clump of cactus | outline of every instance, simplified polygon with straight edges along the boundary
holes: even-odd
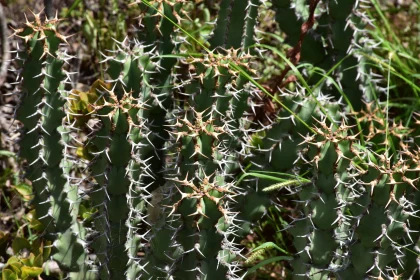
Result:
[[[313,36],[318,30],[329,28],[334,32],[334,24],[319,25],[312,34],[302,32],[311,19],[302,22],[302,29],[287,24],[284,16],[305,18],[306,7],[297,5],[295,11],[288,9],[290,3],[278,1],[273,3],[277,11],[277,17],[280,26],[284,25],[288,39],[298,44],[292,51],[300,49],[300,58],[322,67],[333,58],[343,59],[349,50],[353,57],[338,66],[353,64],[352,70],[341,73],[338,68],[333,68],[332,75],[326,79],[319,76],[306,82],[294,92],[283,90],[280,95],[283,105],[293,111],[295,116],[284,110],[280,114],[281,121],[265,132],[265,136],[249,158],[250,162],[265,171],[289,172],[300,174],[312,173],[311,184],[293,184],[286,187],[298,197],[297,202],[302,205],[301,213],[293,218],[288,230],[294,236],[294,246],[297,252],[292,264],[296,279],[327,279],[331,277],[360,279],[370,277],[381,279],[399,276],[409,279],[418,273],[418,223],[416,215],[418,207],[414,201],[418,200],[418,191],[416,186],[417,166],[415,141],[409,133],[416,129],[395,124],[388,120],[386,109],[374,98],[381,90],[374,91],[378,79],[373,79],[364,57],[360,55],[361,49],[372,44],[362,34],[363,14],[355,1],[347,1],[348,8],[333,12],[338,3],[330,1],[318,7],[321,14],[319,20],[327,16],[343,21],[342,25],[348,25],[354,34],[350,38],[346,50],[340,47],[336,52],[331,44],[331,52],[339,56],[327,57],[325,61],[311,61],[315,51],[309,48],[305,53],[305,44],[312,47]],[[332,31],[329,37],[330,43],[341,43],[345,38]],[[310,5],[308,17],[315,16],[316,6]],[[329,95],[334,91],[342,93],[342,98],[336,99]],[[268,182],[260,182],[259,186],[266,190],[273,190],[267,186]],[[357,98],[348,86],[360,91]],[[302,34],[310,37],[303,40]],[[326,71],[335,65],[329,64]],[[316,87],[309,87],[312,82]],[[290,62],[294,63],[292,55]],[[289,159],[284,161],[278,158]]]
[[[34,14],[35,22],[25,22],[26,28],[15,31],[15,35],[25,40],[25,48],[18,50],[16,58],[22,66],[19,80],[21,101],[17,116],[22,125],[20,156],[26,160],[26,177],[33,182],[35,216],[42,222],[44,237],[52,242],[52,257],[72,279],[239,279],[243,273],[241,266],[246,263],[240,239],[250,232],[272,203],[270,191],[281,188],[292,192],[299,215],[293,216],[289,229],[296,252],[291,262],[296,279],[362,278],[373,277],[415,276],[418,271],[419,224],[417,215],[420,196],[416,186],[420,156],[410,133],[418,130],[390,122],[375,97],[375,83],[360,53],[373,43],[365,39],[362,9],[356,1],[303,1],[221,0],[212,33],[201,41],[181,27],[189,19],[186,0],[149,1],[132,2],[138,8],[141,20],[139,33],[116,43],[116,50],[103,51],[104,79],[96,81],[87,92],[69,88],[70,73],[66,72],[65,64],[71,59],[61,47],[68,39],[57,31],[58,18],[41,20],[39,14]],[[292,49],[288,54],[289,62],[272,91],[277,94],[272,101],[279,103],[279,110],[261,122],[256,115],[257,100],[271,93],[258,83],[258,73],[252,70],[253,59],[263,51],[256,32],[260,6],[270,3],[275,10],[278,23]],[[247,166],[264,171],[281,172],[305,177],[267,188],[269,182],[259,179],[236,181]],[[285,90],[283,80],[292,69],[297,77],[295,93]],[[303,76],[293,67],[301,61],[311,64]],[[199,46],[201,53],[185,53],[185,45],[193,42]]]
[[[386,136],[387,125],[381,116],[376,115],[376,119],[367,120],[362,123],[376,126],[375,136],[367,134],[364,146],[360,141],[360,135],[364,133],[345,123],[327,125],[325,120],[320,122],[314,127],[316,134],[306,136],[301,144],[306,146],[307,154],[301,159],[309,164],[314,174],[312,184],[303,186],[299,192],[299,201],[306,206],[300,217],[295,218],[290,230],[295,238],[294,243],[299,256],[293,263],[297,275],[323,279],[332,273],[343,278],[384,277],[392,277],[400,274],[407,278],[417,270],[414,251],[419,239],[416,214],[419,209],[413,202],[418,199],[418,193],[415,185],[417,169],[417,150],[403,142],[407,136],[409,129],[401,126],[395,130],[389,129],[389,138],[394,137],[394,144],[401,145],[405,148],[393,158],[386,152],[391,149],[389,140]],[[371,136],[378,137],[378,142],[372,142]],[[318,243],[323,244],[322,249],[317,249]],[[386,150],[381,154],[375,153],[379,150]],[[382,125],[374,125],[379,120]]]

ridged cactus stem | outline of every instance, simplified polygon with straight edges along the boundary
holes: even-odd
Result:
[[[398,156],[398,160],[392,161],[384,154],[374,153],[371,149],[359,146],[351,131],[352,127],[342,123],[338,129],[332,129],[323,121],[317,124],[323,128],[318,128],[317,135],[305,137],[304,143],[309,144],[307,163],[313,166],[314,172],[313,185],[305,187],[299,194],[300,201],[307,205],[302,216],[295,219],[291,231],[295,238],[294,242],[299,256],[293,263],[297,280],[317,274],[320,279],[326,279],[331,272],[342,278],[390,277],[401,273],[409,275],[417,268],[414,264],[415,255],[408,251],[402,250],[403,247],[413,248],[419,238],[418,225],[408,214],[419,209],[407,201],[419,196],[413,179],[418,172],[418,164],[412,165],[418,156],[409,145]],[[396,138],[402,140],[405,134],[395,131]],[[337,211],[328,212],[329,208]],[[402,266],[400,271],[397,261]],[[381,136],[377,131],[377,137]]]
[[[137,35],[140,42],[136,41],[133,45],[132,58],[132,63],[141,69],[137,75],[127,75],[124,81],[124,88],[138,91],[131,86],[140,86],[139,95],[146,108],[137,111],[137,119],[143,126],[134,129],[132,135],[134,158],[131,176],[133,191],[136,195],[132,200],[133,205],[130,209],[130,229],[127,237],[130,262],[127,276],[131,279],[146,277],[165,277],[167,273],[167,267],[172,264],[171,256],[173,251],[169,244],[172,232],[170,225],[166,224],[166,217],[161,208],[161,192],[166,190],[164,177],[167,158],[165,145],[169,135],[165,126],[167,114],[172,108],[172,73],[177,59],[163,56],[172,54],[177,49],[176,44],[178,33],[172,22],[180,23],[183,1],[171,1],[157,2],[151,1],[145,4],[139,3],[143,28]],[[143,216],[142,211],[149,212],[148,217]],[[136,255],[140,252],[145,255],[140,258]],[[143,54],[137,53],[133,50],[142,50]],[[110,74],[111,78],[115,80],[115,75]]]
[[[326,72],[333,68],[337,63],[341,62],[330,76],[335,79],[355,110],[359,110],[362,104],[363,89],[358,88],[360,83],[355,83],[356,78],[359,74],[356,66],[367,67],[358,64],[356,57],[352,56],[347,57],[350,51],[355,48],[353,43],[364,35],[357,31],[364,29],[364,20],[360,11],[360,3],[354,0],[336,1],[311,1],[311,5],[307,7],[305,2],[293,0],[274,0],[273,5],[276,11],[276,20],[279,24],[280,28],[286,35],[286,42],[294,47],[289,54],[290,61],[295,64],[299,61],[311,64],[322,69]],[[279,81],[273,86],[272,91],[276,92],[279,87],[283,88],[289,81],[283,80],[290,69],[287,65]],[[337,98],[341,98],[340,91],[333,87],[324,87],[323,91]],[[311,85],[323,79],[322,75],[311,73],[307,83]],[[366,45],[361,42],[354,45]],[[343,72],[342,69],[350,69]]]
[[[105,99],[102,105],[94,105],[95,115],[100,118],[100,128],[94,133],[94,137],[90,142],[98,151],[92,167],[92,175],[97,184],[91,194],[93,205],[99,208],[99,216],[95,218],[95,229],[99,235],[94,241],[93,246],[98,255],[100,263],[100,279],[108,279],[123,278],[126,272],[126,267],[129,260],[126,250],[127,235],[128,229],[126,223],[130,209],[127,203],[127,194],[130,188],[130,176],[127,176],[128,168],[131,158],[131,141],[127,137],[131,132],[132,128],[136,126],[133,120],[131,111],[141,109],[142,105],[133,97],[131,92],[124,92],[122,96],[118,96],[113,90],[104,88]]]
[[[160,170],[153,162],[162,162],[164,157],[159,157],[160,152],[157,148],[159,144],[156,140],[158,137],[153,128],[154,124],[154,118],[149,117],[148,111],[156,110],[160,100],[154,96],[149,84],[149,75],[155,71],[156,67],[152,60],[153,54],[145,52],[145,47],[136,41],[132,42],[127,39],[123,42],[118,44],[120,50],[109,62],[108,74],[115,85],[114,91],[120,96],[125,95],[129,92],[133,99],[126,101],[125,108],[130,108],[127,116],[130,127],[127,137],[131,147],[131,158],[126,169],[126,176],[130,182],[127,195],[129,213],[126,224],[128,228],[126,246],[129,261],[127,271],[127,279],[138,279],[148,268],[148,257],[142,258],[138,257],[138,253],[145,253],[145,242],[148,238],[146,211],[148,204],[151,199],[151,190],[156,182]]]
[[[231,212],[230,202],[236,194],[235,186],[225,181],[226,174],[223,167],[232,152],[229,147],[223,145],[228,142],[221,139],[229,139],[229,133],[225,127],[216,126],[214,117],[214,101],[211,95],[215,89],[216,82],[213,77],[215,73],[212,68],[205,70],[204,66],[197,63],[197,80],[193,80],[186,88],[187,93],[192,96],[194,92],[200,91],[200,95],[195,96],[195,102],[191,99],[176,116],[172,133],[177,151],[175,167],[176,175],[170,178],[173,182],[174,194],[171,199],[170,215],[174,215],[174,223],[177,227],[173,237],[180,246],[182,253],[179,257],[179,263],[173,270],[172,275],[177,278],[192,279],[209,277],[214,278],[232,276],[234,266],[231,262],[238,252],[229,239],[235,218],[235,213]],[[186,106],[196,103],[193,111]]]
[[[246,9],[245,23],[245,27],[242,45],[244,51],[249,51],[248,48],[253,45],[256,41],[255,38],[256,37],[255,30],[257,24],[258,12],[260,1],[261,0],[248,0],[248,3]]]
[[[84,264],[86,255],[81,240],[77,238],[79,226],[77,219],[77,198],[73,194],[71,201],[67,195],[74,192],[67,179],[66,163],[63,159],[63,145],[62,125],[64,114],[63,108],[66,101],[63,91],[66,75],[62,65],[71,58],[59,49],[60,42],[67,43],[66,38],[55,29],[59,18],[47,19],[42,23],[39,14],[33,14],[35,18],[34,22],[25,21],[26,28],[16,30],[14,34],[27,42],[25,51],[19,52],[19,56],[22,61],[22,81],[21,85],[22,95],[21,99],[22,103],[18,111],[18,118],[24,126],[22,135],[20,156],[27,161],[26,177],[32,182],[35,197],[33,201],[38,219],[42,222],[45,228],[46,237],[55,241],[54,246],[53,257],[61,266],[65,272],[80,272],[83,276]],[[75,211],[71,210],[74,205]]]

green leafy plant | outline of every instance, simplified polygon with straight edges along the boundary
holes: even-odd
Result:
[[[49,256],[51,249],[51,243],[44,245],[40,243],[39,239],[31,245],[28,240],[20,237],[14,238],[12,246],[14,255],[9,258],[5,266],[2,271],[2,280],[16,279],[27,280],[36,278],[43,273],[43,267],[44,262]]]

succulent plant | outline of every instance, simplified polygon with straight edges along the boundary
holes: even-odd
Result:
[[[364,33],[364,17],[362,8],[354,1],[328,1],[319,6],[312,6],[316,1],[311,1],[309,8],[299,1],[274,1],[278,22],[291,44],[298,46],[291,49],[299,52],[299,60],[289,55],[291,63],[308,62],[327,71],[332,68],[327,79],[316,74],[303,85],[296,88],[296,93],[282,89],[280,96],[283,105],[293,111],[295,115],[285,110],[280,111],[278,124],[273,122],[249,157],[250,161],[261,170],[302,174],[310,170],[312,183],[286,187],[292,194],[297,196],[297,202],[302,205],[300,215],[293,217],[288,231],[293,235],[296,255],[292,263],[295,279],[364,278],[390,278],[400,276],[408,279],[414,276],[419,265],[415,265],[418,256],[418,221],[412,216],[418,209],[412,202],[418,199],[416,180],[416,149],[410,134],[412,128],[389,122],[382,105],[377,102],[376,97],[382,91],[377,84],[381,77],[371,73],[365,56],[360,53],[373,44]],[[313,32],[303,31],[310,22],[311,11],[316,15],[318,27],[312,23]],[[265,189],[269,182],[259,181],[258,186]],[[333,68],[334,64],[344,58],[339,67]],[[300,21],[299,25],[290,25],[291,20]],[[343,68],[352,69],[343,73]],[[333,92],[343,94],[342,98]],[[320,42],[328,42],[326,46]]]
[[[63,65],[71,58],[60,47],[60,42],[68,42],[56,29],[58,18],[41,21],[39,14],[14,34],[25,40],[25,49],[18,51],[17,59],[21,64],[21,104],[16,118],[23,124],[20,156],[27,161],[26,177],[32,181],[36,216],[45,228],[45,237],[53,242],[52,256],[71,279],[239,279],[244,258],[240,242],[273,203],[269,190],[280,188],[291,191],[300,213],[292,217],[290,229],[296,253],[291,262],[296,279],[391,277],[403,273],[404,277],[417,272],[419,237],[417,176],[419,155],[410,133],[419,129],[390,123],[375,98],[380,89],[363,55],[373,44],[364,33],[366,19],[357,1],[222,0],[219,4],[213,32],[201,41],[183,29],[183,21],[189,20],[190,2],[182,0],[150,1],[134,1],[141,15],[138,33],[116,44],[116,50],[103,51],[104,79],[98,80],[85,92],[65,87],[70,78]],[[255,111],[265,111],[260,102],[269,92],[256,82],[258,75],[253,69],[253,59],[263,51],[264,46],[256,46],[259,7],[269,3],[275,10],[278,23],[292,49],[287,56],[289,61],[274,90],[276,96],[270,101],[281,104],[261,121]],[[235,181],[248,165],[259,171],[288,173],[294,180],[268,188],[270,182],[258,179]],[[292,92],[285,89],[283,81],[291,69],[297,77],[296,90]],[[186,52],[186,45],[193,41],[201,53]],[[304,69],[304,76],[293,67],[300,62],[310,63]]]

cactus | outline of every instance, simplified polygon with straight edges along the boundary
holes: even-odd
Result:
[[[96,81],[89,91],[65,90],[64,63],[70,58],[59,49],[60,40],[66,43],[66,38],[56,31],[57,18],[41,22],[37,13],[34,22],[26,22],[27,29],[16,30],[15,34],[26,40],[27,46],[17,57],[22,63],[22,102],[17,116],[24,126],[20,154],[28,162],[26,176],[32,180],[35,197],[33,201],[38,219],[43,223],[47,238],[54,242],[52,255],[71,279],[239,279],[243,260],[241,238],[250,232],[272,203],[269,182],[256,179],[236,183],[235,179],[247,166],[264,171],[288,172],[291,176],[306,174],[305,178],[277,186],[290,191],[297,202],[298,215],[294,215],[289,230],[297,253],[291,262],[296,279],[391,277],[403,273],[404,277],[416,273],[416,252],[420,243],[417,216],[419,195],[416,189],[419,154],[409,132],[417,133],[418,127],[407,128],[389,121],[375,100],[378,89],[362,54],[373,43],[365,39],[363,13],[355,1],[308,1],[272,1],[278,23],[293,48],[288,57],[290,62],[279,79],[280,91],[271,102],[279,102],[278,119],[269,116],[262,122],[256,115],[258,99],[269,92],[255,81],[258,77],[251,64],[261,49],[252,47],[258,40],[255,31],[258,21],[259,6],[270,1],[250,0],[221,0],[213,31],[204,39],[186,33],[183,22],[189,19],[190,2],[181,0],[153,1],[142,0],[131,3],[140,10],[139,33],[115,44],[116,50],[103,51],[104,79]],[[299,73],[295,92],[284,90],[283,78],[300,62],[308,62],[305,79]],[[184,53],[192,41],[202,53]],[[87,211],[94,214],[81,222]],[[94,257],[87,257],[88,250]]]
[[[377,131],[368,130],[366,136],[368,147],[360,145],[357,131],[343,122],[338,128],[327,125],[325,121],[318,123],[315,134],[306,136],[302,144],[307,145],[307,153],[303,159],[313,171],[312,184],[299,189],[299,201],[307,206],[301,216],[295,218],[290,231],[293,235],[298,257],[293,262],[296,276],[323,279],[332,274],[342,278],[389,277],[402,274],[404,278],[413,274],[417,268],[414,264],[416,256],[412,251],[418,241],[418,223],[413,215],[419,208],[410,202],[419,196],[414,184],[417,170],[417,152],[402,141],[410,131],[402,126],[395,126],[388,132],[405,148],[393,159],[388,155],[389,143],[383,136],[382,130],[387,126],[380,114],[380,110],[375,112],[364,112],[364,114],[373,114],[373,119],[366,118],[362,125],[374,125]],[[372,141],[376,137],[383,141]],[[385,150],[383,154],[374,151]]]
[[[394,131],[396,139],[391,141],[382,136],[386,131],[384,115],[373,102],[365,106],[363,102],[372,101],[380,90],[375,84],[378,80],[371,77],[365,58],[358,52],[373,44],[363,33],[363,16],[361,8],[355,5],[355,1],[340,2],[330,1],[318,7],[318,26],[301,40],[303,31],[297,28],[310,22],[311,8],[314,12],[313,0],[307,9],[299,0],[292,6],[290,1],[274,1],[278,22],[291,44],[300,56],[298,60],[290,56],[291,63],[309,62],[328,71],[350,51],[351,56],[332,72],[332,77],[339,86],[335,88],[315,74],[307,83],[319,86],[312,90],[307,86],[303,89],[298,87],[295,94],[283,90],[279,96],[283,105],[296,113],[296,117],[285,110],[280,111],[280,121],[268,127],[247,159],[255,166],[264,171],[303,173],[310,169],[313,173],[312,185],[288,188],[304,206],[301,215],[294,218],[289,230],[294,238],[294,246],[297,252],[295,259],[292,263],[296,279],[326,279],[331,276],[342,278],[391,277],[403,273],[402,267],[407,268],[404,277],[408,277],[415,272],[416,249],[418,222],[407,213],[416,214],[416,206],[398,201],[413,201],[418,195],[415,189],[415,155],[407,145],[394,161],[381,151],[404,145],[408,129],[394,124],[389,132]],[[340,91],[348,97],[346,105],[327,96]],[[345,112],[353,112],[365,107],[367,111],[355,119],[347,117]],[[408,234],[402,243],[394,239],[403,233]],[[258,188],[266,188],[268,182],[258,181]],[[320,38],[329,38],[327,46],[322,46]],[[314,126],[309,131],[301,121]],[[340,67],[353,69],[343,73]],[[357,124],[357,129],[346,123]],[[328,115],[330,126],[326,125]],[[365,118],[372,121],[362,122]],[[299,24],[290,24],[291,20]],[[310,91],[310,96],[304,90]],[[348,29],[343,31],[346,24]]]
[[[71,58],[66,53],[60,50],[59,46],[61,42],[67,43],[66,37],[56,31],[57,17],[42,22],[39,14],[33,14],[35,18],[34,22],[27,21],[24,28],[15,30],[14,35],[24,39],[26,44],[23,50],[19,49],[17,59],[22,67],[20,86],[21,103],[16,117],[23,125],[20,155],[26,162],[26,178],[31,179],[34,192],[33,204],[35,208],[37,217],[43,224],[45,237],[54,241],[53,257],[67,271],[84,274],[86,254],[83,245],[83,228],[77,219],[77,190],[75,186],[70,184],[69,175],[65,169],[70,163],[64,156],[63,142],[65,142],[66,134],[62,122],[64,115],[63,108],[66,101],[63,89],[68,77],[63,67],[64,63]]]
[[[408,139],[412,129],[393,123],[387,124],[384,113],[373,103],[368,103],[363,111],[354,115],[347,116],[347,121],[329,123],[317,105],[303,93],[282,93],[283,102],[291,108],[303,120],[314,125],[310,133],[303,125],[288,119],[284,119],[267,131],[260,147],[255,149],[252,162],[266,171],[287,171],[291,173],[305,173],[312,170],[311,183],[296,187],[288,186],[290,193],[298,195],[297,201],[302,205],[300,215],[294,217],[288,230],[294,237],[293,244],[297,253],[292,263],[295,279],[327,279],[330,275],[344,279],[351,278],[360,279],[370,277],[390,277],[403,274],[404,279],[415,273],[416,248],[419,236],[417,218],[413,216],[418,210],[418,206],[411,204],[419,197],[416,189],[417,151]],[[323,107],[328,109],[329,115],[334,120],[341,120],[343,104],[327,99],[318,93],[317,97]],[[394,159],[389,152],[393,146],[397,151]],[[259,182],[259,188],[266,188],[265,182]],[[311,121],[313,116],[319,116],[319,121]],[[280,162],[279,158],[288,158]],[[387,125],[389,137],[386,136]]]
[[[241,94],[240,103],[236,102],[235,87],[229,80],[237,78],[239,74],[229,68],[230,60],[247,68],[245,61],[250,58],[240,50],[222,50],[217,54],[209,53],[197,58],[188,58],[183,62],[189,64],[189,74],[191,79],[182,79],[183,87],[179,86],[181,94],[188,96],[186,100],[175,100],[177,109],[172,111],[173,119],[170,126],[173,144],[172,149],[174,157],[167,169],[175,171],[175,175],[170,172],[166,177],[170,180],[161,190],[162,200],[161,205],[170,207],[162,209],[161,220],[155,224],[160,228],[152,238],[158,240],[166,238],[163,244],[152,243],[152,248],[172,247],[171,253],[161,254],[160,260],[166,260],[168,269],[159,266],[160,276],[170,275],[176,278],[189,279],[208,277],[235,277],[237,269],[237,261],[233,259],[238,255],[239,251],[232,242],[235,229],[235,213],[231,211],[232,200],[237,194],[233,182],[232,172],[238,167],[236,162],[238,144],[235,136],[239,136],[244,132],[234,130],[238,126],[246,104],[246,93]],[[235,42],[224,42],[225,36],[218,23],[211,41],[221,40],[221,45],[211,47],[224,47],[240,46],[242,38],[238,37]],[[240,1],[233,6],[245,10],[246,6]],[[223,2],[220,13],[225,13],[224,6]],[[244,82],[239,80],[238,86],[243,87]],[[244,19],[241,24],[243,29],[245,24]],[[247,17],[252,21],[256,17]],[[162,225],[166,218],[166,225]]]
[[[407,142],[410,130],[400,125],[388,125],[385,115],[375,102],[367,103],[373,100],[378,92],[377,81],[368,75],[369,67],[366,66],[365,59],[358,51],[372,43],[363,36],[361,7],[355,6],[355,1],[339,2],[329,1],[326,8],[320,7],[319,25],[311,34],[307,34],[301,47],[301,60],[328,70],[333,66],[333,59],[345,57],[347,49],[352,50],[350,59],[346,59],[332,74],[339,86],[335,89],[347,95],[346,105],[327,96],[334,93],[326,82],[319,78],[308,82],[318,85],[309,97],[300,87],[295,94],[284,90],[280,96],[283,104],[294,111],[299,119],[314,126],[309,130],[287,112],[280,112],[280,122],[267,130],[260,146],[255,148],[251,162],[263,170],[297,173],[312,171],[312,184],[287,188],[294,194],[298,195],[298,200],[303,206],[300,216],[294,217],[289,229],[294,238],[294,246],[297,252],[293,264],[295,279],[327,279],[332,276],[343,279],[382,278],[391,278],[397,275],[412,276],[417,268],[414,264],[417,256],[415,252],[418,241],[418,222],[411,216],[418,211],[417,207],[409,202],[418,197],[415,184],[416,172],[416,153]],[[294,45],[302,42],[298,26],[306,24],[290,25],[290,19],[299,22],[296,15],[304,17],[308,10],[297,0],[293,10],[289,1],[275,1],[278,22]],[[316,49],[325,52],[325,47],[316,48],[316,34],[326,38],[326,27],[334,31],[328,36],[333,44],[326,48],[325,56],[317,55]],[[342,73],[340,67],[352,67],[353,71]],[[348,25],[356,32],[342,31],[344,25]],[[359,111],[360,107],[365,109],[348,117],[345,112]],[[389,150],[395,151],[394,158],[389,155]],[[360,38],[361,44],[350,42]],[[259,187],[265,187],[265,182],[260,182]],[[286,161],[274,160],[285,157]],[[389,138],[384,136],[389,133],[393,136]],[[349,14],[341,16],[342,11]],[[397,151],[399,145],[404,149]],[[396,239],[405,234],[403,238]]]

